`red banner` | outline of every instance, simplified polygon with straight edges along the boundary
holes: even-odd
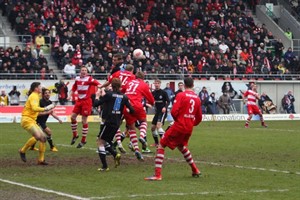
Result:
[[[0,114],[3,115],[17,115],[21,114],[22,110],[23,110],[24,106],[1,106],[0,109]],[[54,109],[55,113],[59,116],[66,116],[71,115],[73,108],[73,106],[56,106]]]

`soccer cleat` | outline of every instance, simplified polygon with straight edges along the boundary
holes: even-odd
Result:
[[[121,165],[120,164],[121,155],[118,153],[114,159],[115,163],[115,168],[116,168]]]
[[[262,122],[261,125],[266,128],[268,127],[266,123],[264,122]]]
[[[159,176],[154,176],[156,175],[144,178],[144,180],[149,181],[161,181],[162,180],[162,176],[161,175]]]
[[[107,168],[98,168],[97,170],[101,172],[107,172],[111,169]]]
[[[72,138],[71,143],[71,145],[73,145],[79,137],[78,134],[77,136]]]
[[[30,147],[29,150],[35,151],[39,151],[39,149],[35,147]]]
[[[118,145],[118,149],[121,153],[125,154],[126,152],[126,151],[122,145]]]
[[[143,161],[144,161],[144,159],[142,155],[139,151],[135,151],[135,156],[136,156],[138,160]]]
[[[148,148],[144,149],[142,149],[142,153],[151,153],[151,150]]]
[[[50,151],[54,152],[58,152],[58,150],[55,146],[51,148],[50,147]]]
[[[132,147],[131,141],[128,145],[128,147],[133,153],[135,151],[133,145]]]
[[[47,161],[46,163],[45,161],[46,160],[42,161],[38,161],[38,165],[48,165]]]
[[[159,145],[155,143],[153,144],[151,144],[150,147],[157,147]]]
[[[25,162],[27,161],[25,153],[23,153],[22,154],[21,149],[19,149],[19,153],[22,161]]]
[[[77,146],[77,148],[81,148],[88,142],[80,142]]]
[[[245,124],[245,128],[249,128],[249,124]]]
[[[201,176],[201,173],[197,168],[194,172],[193,170],[192,177],[193,177],[197,178]]]
[[[142,145],[142,149],[147,149],[147,145],[148,147],[147,142],[143,142]]]

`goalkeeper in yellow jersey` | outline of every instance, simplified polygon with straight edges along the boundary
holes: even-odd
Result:
[[[25,104],[24,108],[22,112],[21,126],[28,132],[33,136],[29,139],[21,149],[19,149],[19,153],[22,160],[22,161],[27,162],[25,153],[32,145],[38,141],[40,141],[39,146],[39,151],[38,164],[41,165],[47,165],[49,164],[45,162],[44,155],[46,147],[46,135],[37,124],[36,121],[39,112],[48,111],[54,108],[54,104],[51,104],[43,108],[39,106],[40,98],[40,94],[42,90],[42,88],[40,82],[33,82],[30,87],[30,89],[28,93],[28,99]]]

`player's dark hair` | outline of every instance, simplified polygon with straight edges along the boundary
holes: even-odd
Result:
[[[194,82],[192,78],[191,77],[188,77],[184,78],[184,81],[185,87],[190,88],[192,88],[194,84]]]
[[[123,61],[123,55],[118,53],[119,54],[114,54],[113,57],[115,59],[118,61]]]
[[[119,91],[121,87],[122,83],[120,79],[118,78],[113,78],[111,82],[111,84],[113,91]]]
[[[28,97],[35,89],[36,88],[40,85],[42,84],[39,82],[33,82],[30,87],[29,91],[27,93]]]
[[[179,82],[178,85],[178,86],[182,84],[183,86],[183,82]]]
[[[43,97],[48,90],[50,93],[50,90],[46,88],[42,88],[42,95]]]
[[[137,79],[138,78],[144,80],[144,76],[145,77],[143,72],[139,72],[141,71],[137,72],[135,75]]]

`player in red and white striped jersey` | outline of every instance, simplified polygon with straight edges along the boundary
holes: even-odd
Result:
[[[86,144],[86,137],[88,133],[88,124],[87,119],[90,114],[91,114],[92,108],[92,102],[91,95],[92,87],[96,86],[100,87],[102,85],[96,80],[88,75],[88,71],[86,67],[82,66],[80,70],[80,76],[75,77],[75,82],[72,87],[71,93],[73,93],[77,92],[78,94],[78,99],[75,103],[72,114],[71,115],[71,125],[73,136],[71,143],[72,146],[75,143],[77,138],[79,137],[77,131],[77,117],[79,114],[82,115],[82,137],[81,141],[76,148],[80,148]],[[70,97],[73,95],[71,94],[68,96]]]
[[[247,98],[247,105],[248,115],[249,115],[245,124],[245,128],[249,128],[249,124],[253,115],[253,114],[258,115],[259,115],[261,123],[261,124],[263,127],[267,127],[267,126],[264,121],[263,116],[260,109],[259,108],[256,103],[256,100],[260,98],[260,96],[257,92],[257,85],[255,84],[251,84],[250,87],[250,89],[246,91],[243,95],[244,103],[246,103],[246,99],[244,98]]]

